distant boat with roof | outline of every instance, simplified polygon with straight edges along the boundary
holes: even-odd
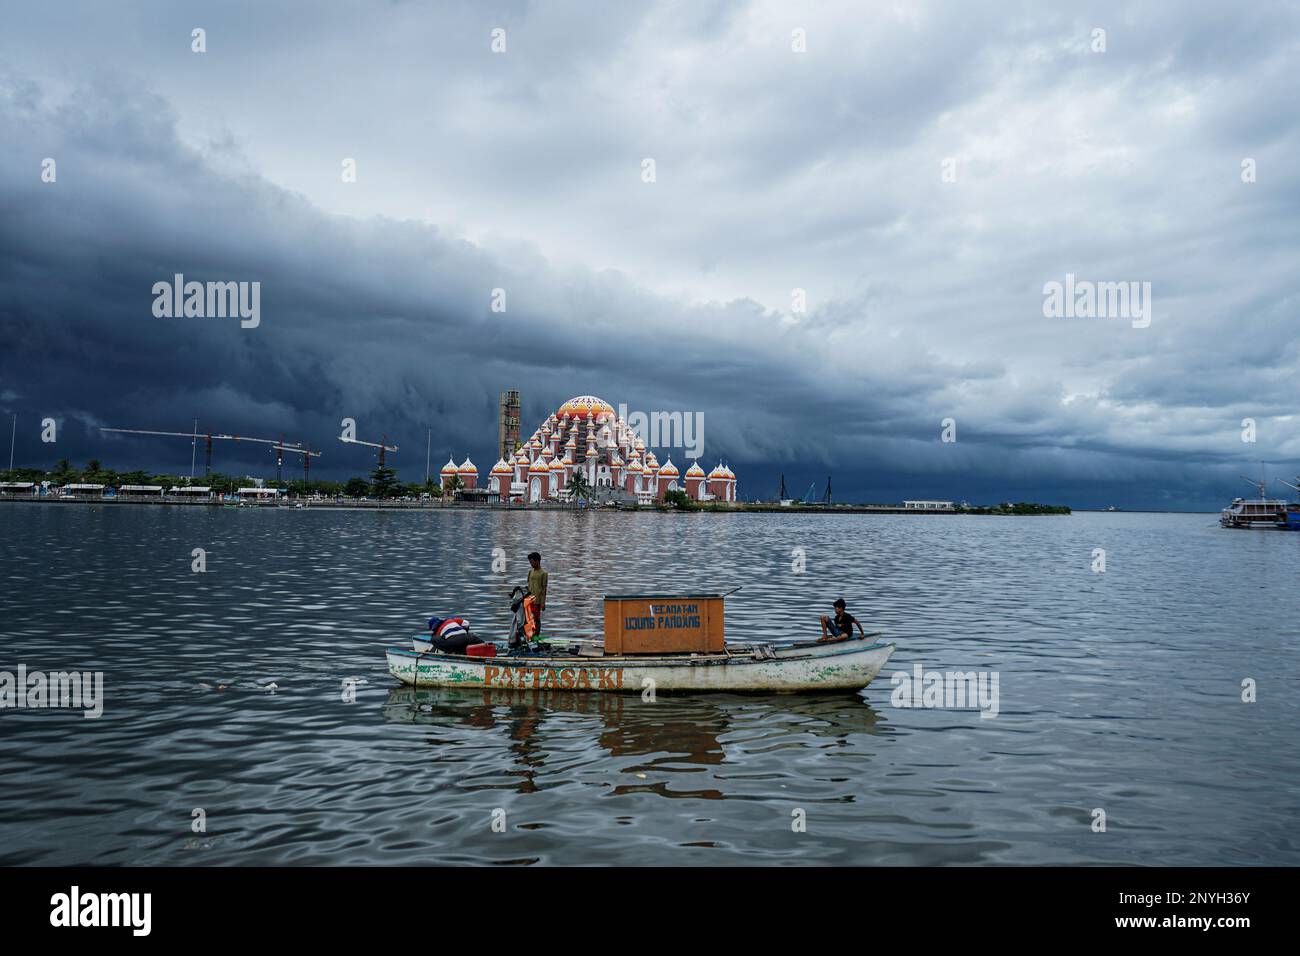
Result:
[[[1285,500],[1266,497],[1267,484],[1264,480],[1257,481],[1243,475],[1244,480],[1256,487],[1259,496],[1254,499],[1234,498],[1231,504],[1220,512],[1220,525],[1226,528],[1237,528],[1256,529],[1263,528],[1300,530],[1300,506],[1289,506]]]

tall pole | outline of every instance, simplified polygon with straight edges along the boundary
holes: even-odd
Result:
[[[13,422],[11,432],[11,452],[9,466],[9,471],[13,471],[14,455],[14,448],[16,437],[16,411],[13,415]]]
[[[197,424],[198,420],[196,417],[193,421],[192,454],[190,479],[192,484],[194,476],[195,464],[195,459],[197,443]]]
[[[430,476],[430,465],[431,443],[431,427],[428,431],[426,453],[426,485],[428,484]]]

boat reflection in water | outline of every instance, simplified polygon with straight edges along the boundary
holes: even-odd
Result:
[[[485,688],[480,689],[399,687],[389,690],[382,714],[388,722],[422,724],[452,732],[486,732],[499,734],[512,752],[518,792],[533,792],[548,765],[572,760],[575,748],[596,747],[611,758],[620,758],[616,771],[648,782],[613,783],[610,793],[654,792],[666,797],[724,799],[725,793],[715,788],[676,789],[663,779],[664,773],[708,774],[744,753],[776,749],[843,745],[851,735],[887,733],[882,716],[857,695],[799,697],[785,694],[770,701],[749,695],[661,696],[651,702],[634,695],[594,694],[564,690]],[[646,774],[653,771],[658,780],[650,783]]]

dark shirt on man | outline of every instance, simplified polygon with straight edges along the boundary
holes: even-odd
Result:
[[[853,626],[859,623],[851,614],[843,610],[838,612],[831,620],[832,625],[837,633],[845,635],[852,636],[853,632]]]

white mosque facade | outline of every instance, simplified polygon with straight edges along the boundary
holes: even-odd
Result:
[[[592,395],[579,395],[566,401],[537,428],[509,459],[499,459],[489,472],[486,487],[488,496],[517,503],[568,500],[574,476],[580,474],[595,498],[633,500],[644,505],[663,501],[669,491],[683,490],[694,501],[736,502],[737,476],[722,462],[707,474],[696,460],[683,474],[669,457],[662,463],[610,404]],[[455,476],[464,489],[478,488],[478,470],[468,458],[458,466],[453,459],[440,470],[444,486]]]

